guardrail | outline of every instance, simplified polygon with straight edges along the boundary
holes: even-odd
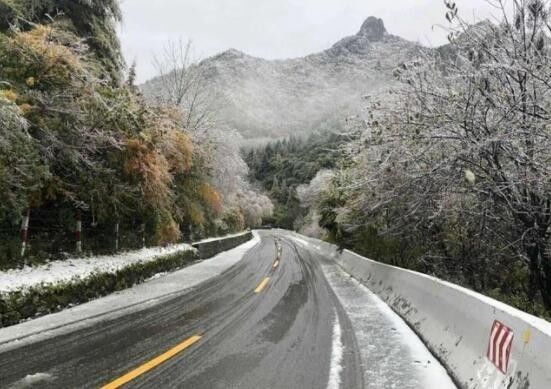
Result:
[[[383,300],[409,324],[446,368],[459,387],[471,389],[547,389],[551,388],[551,323],[480,294],[434,277],[376,262],[346,250],[339,252],[334,245],[315,240],[317,244],[332,253],[332,258],[347,272],[366,286]]]

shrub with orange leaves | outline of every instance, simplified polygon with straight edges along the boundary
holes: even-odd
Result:
[[[18,55],[20,61],[30,61],[15,70],[26,70],[25,81],[28,87],[33,87],[40,84],[64,85],[84,70],[80,55],[85,51],[85,45],[69,33],[58,30],[50,26],[38,25],[29,31],[16,33],[14,37],[8,39],[9,50]],[[29,71],[33,75],[28,75]]]
[[[227,227],[229,232],[235,232],[244,230],[246,226],[245,218],[242,211],[238,208],[234,208],[227,210],[223,216],[223,220]]]
[[[151,144],[141,139],[134,138],[126,141],[124,172],[129,175],[138,178],[141,184],[145,199],[150,206],[155,209],[167,209],[170,205],[170,200],[172,196],[171,187],[172,177],[169,171],[169,165],[165,157]]]
[[[189,136],[180,130],[171,130],[166,134],[164,144],[163,151],[171,170],[176,173],[181,173],[181,174],[189,172],[192,167],[193,159],[193,145]]]
[[[198,204],[194,203],[192,203],[188,205],[188,209],[189,217],[193,225],[199,226],[203,224],[205,221],[205,216],[201,208]]]
[[[192,167],[193,157],[193,144],[191,139],[181,126],[181,114],[176,109],[167,107],[161,108],[150,109],[147,119],[148,132],[159,142],[159,149],[166,159],[169,165],[170,171],[179,174],[183,174],[189,172]]]
[[[0,90],[0,98],[1,98],[9,102],[15,103],[16,102],[18,98],[18,94],[14,91],[10,89],[11,90]]]
[[[177,223],[171,217],[167,215],[159,218],[155,227],[155,236],[154,234],[155,243],[159,245],[164,245],[177,243],[181,238],[181,232],[179,227]]]
[[[200,193],[201,197],[207,206],[215,215],[219,215],[222,211],[222,199],[220,195],[213,186],[208,183],[203,183],[200,188]]]

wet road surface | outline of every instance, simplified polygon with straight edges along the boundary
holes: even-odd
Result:
[[[328,387],[363,388],[363,378],[356,337],[346,313],[322,272],[323,259],[287,237],[274,232],[261,232],[261,242],[246,253],[244,259],[224,274],[201,285],[185,295],[172,298],[146,310],[101,323],[85,329],[0,354],[0,387],[81,388],[116,387],[120,385],[131,388],[302,388],[324,388]],[[334,328],[339,328],[339,359],[335,360]]]
[[[157,304],[136,312],[98,322],[88,327],[0,353],[0,388],[188,388],[199,389],[236,388],[315,389],[396,388],[405,389],[428,388],[449,389],[456,388],[444,369],[406,324],[374,294],[339,268],[330,258],[333,253],[327,252],[314,242],[293,233],[279,230],[259,231],[260,241],[246,253],[241,261],[222,274],[180,294],[160,299]]]

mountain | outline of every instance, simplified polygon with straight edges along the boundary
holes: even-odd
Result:
[[[281,60],[267,60],[254,57],[233,49],[204,60],[198,65],[211,86],[216,89],[221,99],[220,109],[217,114],[218,121],[238,130],[247,139],[251,140],[306,134],[319,130],[339,130],[343,125],[345,117],[358,112],[362,107],[362,96],[389,86],[393,81],[392,72],[398,64],[413,59],[423,47],[388,33],[381,18],[369,17],[363,24],[356,35],[344,38],[325,51],[300,58]],[[158,89],[159,79],[152,79],[141,87],[145,96],[153,96]]]

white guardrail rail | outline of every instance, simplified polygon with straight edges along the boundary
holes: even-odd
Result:
[[[551,323],[480,294],[437,278],[373,261],[346,250],[339,253],[334,245],[314,239],[309,239],[312,243],[332,253],[332,258],[347,272],[379,296],[407,322],[440,360],[460,387],[468,389],[551,389]]]

